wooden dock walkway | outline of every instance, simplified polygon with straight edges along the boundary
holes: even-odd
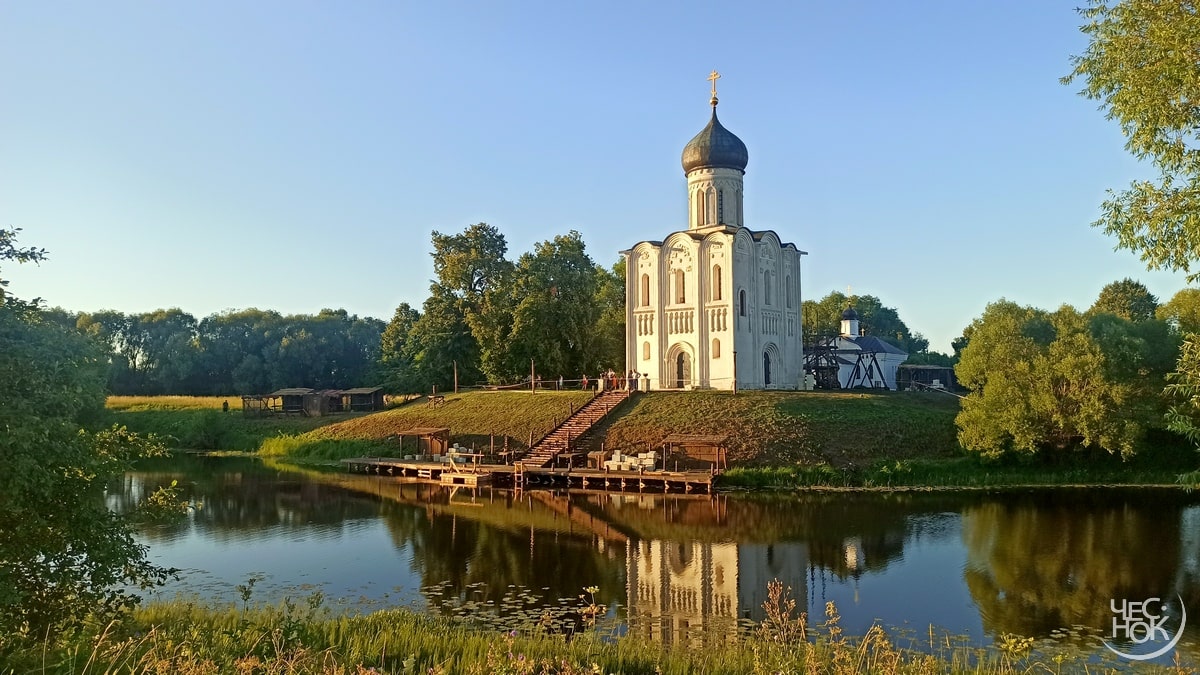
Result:
[[[495,464],[459,465],[453,466],[439,462],[391,458],[360,457],[340,460],[347,471],[423,479],[449,485],[466,485],[471,486],[489,484],[514,487],[565,488],[612,491],[659,492],[711,492],[716,474],[707,471],[627,470],[629,471],[582,468],[550,468]]]

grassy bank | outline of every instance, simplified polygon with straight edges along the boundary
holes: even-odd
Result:
[[[256,451],[266,439],[303,433],[337,421],[334,417],[311,418],[299,416],[257,417],[242,417],[240,397],[128,396],[112,396],[106,402],[110,423],[125,426],[136,433],[153,434],[166,438],[171,446],[184,449],[209,450]],[[222,404],[228,400],[230,407],[228,412],[222,412]]]
[[[436,407],[427,405],[427,399],[419,399],[394,409],[348,419],[342,418],[309,432],[269,440],[261,445],[261,452],[266,455],[305,458],[333,459],[366,455],[394,455],[416,451],[415,438],[408,436],[402,449],[398,444],[398,436],[407,430],[422,428],[446,428],[450,430],[451,441],[467,447],[484,448],[493,442],[500,448],[507,441],[510,448],[521,449],[528,447],[530,437],[539,439],[593,397],[588,391],[540,391],[536,393],[521,391],[475,391],[446,395],[444,404]]]
[[[829,392],[696,391],[655,393],[638,397],[629,411],[608,427],[605,447],[629,452],[656,445],[669,433],[728,434],[730,465],[746,467],[830,465],[835,468],[866,466],[882,460],[954,457],[960,455],[954,423],[959,401],[945,394]]]
[[[1120,484],[1200,485],[1196,453],[1173,437],[1152,439],[1128,462],[1104,452],[1047,453],[1046,457],[987,461],[961,451],[956,438],[957,399],[940,393],[846,392],[659,392],[635,396],[598,429],[607,450],[634,452],[656,447],[672,432],[728,435],[730,470],[721,478],[721,487],[885,487],[993,487],[1023,485]],[[243,418],[238,405],[226,413],[219,410],[224,397],[113,397],[108,404],[113,421],[139,432],[152,432],[175,439],[174,446],[192,449],[256,451],[269,456],[299,459],[336,459],[354,456],[394,456],[417,452],[415,438],[407,435],[402,448],[398,440],[405,431],[420,428],[449,428],[452,442],[481,449],[492,443],[522,450],[591,398],[588,392],[477,391],[448,395],[444,406],[428,406],[423,398],[379,413],[309,417]]]
[[[153,605],[130,615],[129,620],[82,633],[63,646],[17,653],[4,673],[84,674],[89,673],[313,673],[480,674],[713,673],[812,673],[855,674],[946,673],[1010,675],[1020,673],[1111,673],[1125,670],[1128,664],[1084,641],[1042,641],[1002,635],[993,647],[971,647],[964,636],[948,636],[931,629],[925,634],[900,640],[877,626],[857,638],[843,634],[836,607],[828,603],[824,616],[810,622],[797,612],[786,589],[772,583],[764,621],[735,633],[711,620],[708,631],[676,635],[675,645],[664,645],[630,633],[622,636],[604,622],[605,608],[591,604],[585,592],[575,610],[577,632],[569,637],[535,613],[501,629],[480,620],[439,618],[404,610],[384,610],[358,615],[333,615],[322,609],[320,595],[274,607],[207,607],[181,601]],[[1193,673],[1190,654],[1174,667],[1147,666],[1138,670],[1155,673]]]

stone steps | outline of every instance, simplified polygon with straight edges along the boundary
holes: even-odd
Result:
[[[629,391],[606,391],[583,406],[570,417],[535,444],[523,461],[528,466],[546,467],[552,465],[557,455],[570,449],[615,407],[628,398]]]

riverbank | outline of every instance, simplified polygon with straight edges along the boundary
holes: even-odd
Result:
[[[400,673],[445,674],[449,673],[578,675],[603,673],[710,674],[809,673],[863,674],[935,673],[1005,675],[1039,672],[1070,673],[1113,673],[1125,671],[1129,664],[1084,639],[1036,640],[1004,635],[988,648],[971,645],[963,636],[945,635],[933,628],[903,638],[875,625],[863,636],[844,635],[836,607],[829,602],[823,616],[810,621],[796,610],[787,589],[773,584],[768,591],[767,618],[759,624],[725,627],[704,635],[682,633],[668,645],[631,634],[619,635],[605,620],[605,607],[593,604],[587,588],[574,607],[555,614],[533,616],[518,611],[495,626],[480,618],[451,619],[397,609],[358,614],[328,612],[319,594],[273,607],[249,605],[253,583],[244,586],[241,607],[210,607],[187,601],[157,603],[131,613],[125,621],[83,631],[60,648],[19,652],[2,673],[33,672],[68,675],[98,672],[161,673]],[[1176,666],[1141,666],[1140,672],[1180,674],[1196,671],[1186,657]]]
[[[1062,485],[1200,485],[1196,453],[1178,439],[1164,434],[1126,461],[1104,452],[1077,452],[1053,457],[988,461],[962,451],[957,442],[958,399],[941,393],[849,392],[738,392],[696,391],[643,393],[632,398],[597,428],[596,443],[611,451],[634,452],[656,447],[670,433],[720,434],[729,437],[729,470],[719,480],[723,488],[851,488],[996,487]],[[475,448],[495,447],[526,448],[590,398],[589,392],[474,391],[448,395],[443,406],[429,406],[424,398],[378,413],[317,417],[243,417],[239,409],[221,412],[220,403],[235,397],[114,399],[109,405],[111,421],[144,433],[155,433],[173,438],[179,448],[246,451],[295,461],[334,460],[355,456],[393,456],[402,454],[397,435],[414,428],[448,428],[452,442]]]

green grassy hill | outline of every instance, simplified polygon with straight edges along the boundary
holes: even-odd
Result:
[[[336,449],[339,444],[347,450],[346,442],[364,442],[371,445],[359,447],[377,456],[384,453],[396,454],[395,437],[414,428],[449,428],[452,441],[467,447],[484,448],[493,440],[499,448],[507,437],[510,448],[526,449],[531,433],[536,441],[592,398],[591,393],[584,391],[540,391],[535,394],[525,391],[474,391],[447,395],[444,404],[436,407],[427,405],[428,399],[422,398],[393,409],[328,424],[282,444],[264,443],[264,454],[333,458],[352,456]],[[410,438],[405,442],[405,448],[414,441]]]
[[[631,451],[657,445],[669,433],[727,434],[730,438],[729,459],[731,466],[766,466],[828,464],[838,468],[867,465],[893,459],[950,457],[960,455],[954,422],[959,400],[945,394],[927,393],[789,392],[747,391],[737,392],[697,391],[652,393],[637,397],[628,411],[608,427],[605,439],[606,448]]]
[[[864,466],[891,459],[948,457],[959,455],[954,420],[958,401],[944,394],[828,392],[699,391],[640,394],[624,405],[601,430],[606,448],[627,451],[643,450],[672,433],[721,433],[730,436],[730,464],[747,467],[827,464],[839,468]],[[448,395],[443,406],[431,407],[423,398],[386,411],[351,416],[243,418],[238,405],[225,414],[220,411],[221,398],[152,397],[133,399],[114,397],[109,404],[112,420],[133,430],[171,436],[179,448],[260,451],[266,454],[334,459],[359,454],[399,454],[395,437],[413,428],[441,427],[450,429],[452,442],[483,448],[494,438],[499,446],[507,436],[511,448],[526,448],[531,432],[535,441],[591,398],[588,392],[477,391]]]
[[[635,396],[600,430],[607,450],[635,451],[657,446],[670,433],[720,433],[730,435],[730,464],[735,466],[826,465],[844,468],[913,457],[935,458],[959,455],[954,420],[958,407],[957,399],[937,394],[774,392],[659,392]],[[499,447],[507,436],[511,448],[526,448],[531,431],[535,441],[590,398],[586,392],[499,392],[451,394],[443,407],[429,407],[424,398],[395,409],[324,425],[301,435],[267,441],[261,446],[264,454],[330,458],[345,457],[347,453],[396,454],[395,437],[410,428],[449,427],[452,441],[478,448],[487,447],[493,434]]]

